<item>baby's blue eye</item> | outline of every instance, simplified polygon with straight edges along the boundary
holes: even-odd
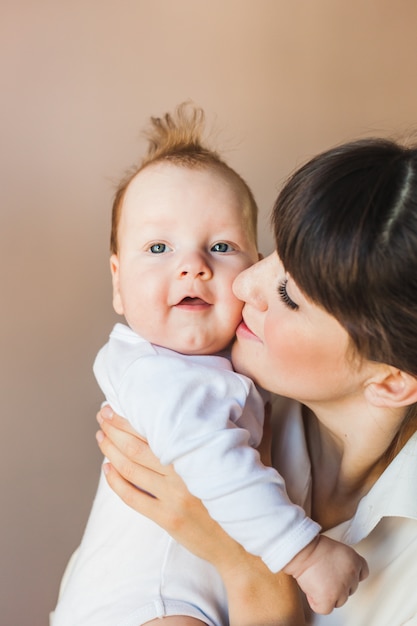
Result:
[[[222,253],[229,252],[233,251],[235,249],[229,244],[224,242],[220,242],[215,244],[214,244],[211,249],[212,252],[218,252]]]
[[[165,252],[168,250],[168,246],[166,244],[162,243],[156,243],[152,245],[151,245],[149,249],[151,253],[156,254],[160,254]]]

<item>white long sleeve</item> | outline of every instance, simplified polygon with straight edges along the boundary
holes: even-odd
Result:
[[[287,496],[283,479],[274,469],[264,467],[260,462],[258,453],[251,447],[259,444],[262,435],[263,413],[263,401],[252,382],[247,378],[233,372],[229,360],[219,356],[186,356],[153,346],[139,337],[125,325],[117,324],[110,337],[108,344],[99,352],[94,367],[95,374],[107,400],[115,410],[127,418],[138,432],[147,439],[153,451],[163,464],[173,464],[193,494],[203,501],[210,514],[227,532],[250,552],[261,556],[272,571],[279,571],[318,534],[319,526],[308,518],[302,509],[291,503]]]

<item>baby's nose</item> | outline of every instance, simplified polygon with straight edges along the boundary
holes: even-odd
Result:
[[[203,255],[197,254],[191,254],[184,258],[179,267],[178,278],[199,278],[203,280],[208,280],[212,277],[213,273],[209,264]]]

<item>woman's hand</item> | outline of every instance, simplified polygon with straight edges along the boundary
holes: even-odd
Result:
[[[218,571],[226,587],[229,604],[230,626],[304,626],[304,620],[296,585],[293,579],[283,574],[272,574],[259,558],[247,553],[242,546],[229,537],[209,515],[201,501],[191,495],[182,480],[175,472],[172,466],[162,466],[145,441],[137,434],[126,420],[113,413],[109,406],[105,406],[96,416],[102,430],[96,435],[101,452],[110,460],[103,467],[109,485],[127,505],[152,520],[167,531],[174,538],[197,556],[210,562]]]
[[[113,413],[109,406],[105,406],[96,416],[102,430],[96,435],[101,452],[110,460],[102,467],[109,485],[127,505],[155,522],[196,555],[217,565],[222,556],[214,549],[201,542],[201,534],[211,534],[215,528],[219,528],[209,515],[201,501],[191,495],[182,480],[171,466],[162,466],[150,449],[146,441],[141,438],[125,419]]]

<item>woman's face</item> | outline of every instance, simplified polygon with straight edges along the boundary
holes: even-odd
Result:
[[[235,280],[233,287],[236,296],[244,302],[243,321],[237,330],[237,338],[232,350],[232,359],[236,369],[252,378],[263,387],[278,394],[293,398],[305,403],[338,401],[345,396],[357,393],[365,372],[346,355],[350,344],[348,334],[335,318],[306,298],[291,277],[285,271],[278,255],[274,253],[243,272]]]

